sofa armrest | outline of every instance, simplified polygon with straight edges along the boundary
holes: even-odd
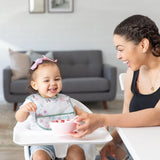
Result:
[[[12,72],[9,66],[8,66],[4,68],[3,71],[3,90],[5,99],[7,100],[10,95],[10,86],[11,82]]]
[[[110,90],[112,97],[111,99],[115,98],[117,87],[117,68],[108,64],[103,64],[103,74],[104,78],[108,79],[110,84]]]

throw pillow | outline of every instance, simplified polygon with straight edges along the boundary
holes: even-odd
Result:
[[[12,72],[12,80],[16,80],[22,78],[26,78],[28,73],[28,71],[30,67],[31,63],[30,59],[28,55],[23,53],[12,51],[14,50],[9,49],[10,61],[10,65]]]

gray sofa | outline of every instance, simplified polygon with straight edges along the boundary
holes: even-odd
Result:
[[[54,51],[53,53],[54,59],[58,59],[58,64],[60,68],[63,80],[62,81],[63,86],[62,93],[65,94],[82,102],[102,101],[105,108],[107,108],[107,104],[106,101],[114,100],[116,93],[116,89],[117,71],[116,67],[107,64],[103,64],[102,51],[98,50],[78,50],[76,51]],[[14,103],[14,109],[15,111],[18,103],[23,102],[28,94],[26,92],[27,79],[20,79],[11,81],[12,72],[9,66],[3,69],[3,78],[4,96],[7,102]],[[48,51],[35,51],[40,54],[44,55]]]

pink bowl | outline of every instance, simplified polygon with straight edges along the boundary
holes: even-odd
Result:
[[[72,121],[68,120],[54,120],[56,121],[51,121],[50,124],[50,126],[52,130],[55,134],[62,135],[72,133],[76,128],[76,123]]]

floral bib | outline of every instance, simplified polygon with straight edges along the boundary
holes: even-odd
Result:
[[[74,118],[76,114],[70,99],[68,96],[62,94],[58,94],[56,97],[52,98],[44,98],[42,97],[38,94],[34,94],[30,96],[27,98],[31,101],[36,104],[37,108],[35,115],[35,120],[38,126],[42,128],[43,129],[50,130],[50,126],[49,125],[50,121],[56,120],[67,119],[65,120]]]

